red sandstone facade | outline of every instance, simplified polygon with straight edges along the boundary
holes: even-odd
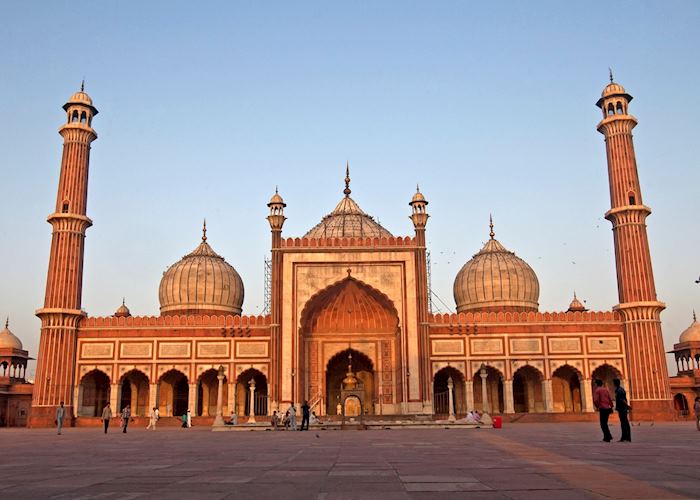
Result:
[[[90,124],[97,111],[82,89],[65,105],[69,121],[60,129],[65,141],[56,212],[48,218],[54,229],[44,308],[36,312],[43,322],[31,424],[51,424],[56,406],[62,399],[78,422],[99,416],[107,400],[116,410],[129,403],[136,415],[146,415],[150,408],[159,407],[162,416],[179,415],[188,409],[196,416],[209,417],[216,411],[217,374],[221,366],[224,374],[224,414],[262,415],[307,399],[319,415],[335,415],[344,409],[377,415],[437,416],[449,413],[447,393],[448,378],[454,383],[454,411],[458,414],[474,408],[493,413],[592,414],[591,380],[621,378],[629,391],[636,419],[670,415],[671,399],[658,318],[663,306],[656,298],[644,220],[650,211],[642,202],[630,132],[637,120],[626,112],[631,97],[617,84],[609,84],[598,104],[606,115],[597,128],[606,136],[612,208],[605,216],[613,223],[620,304],[610,311],[589,313],[575,297],[565,312],[538,311],[539,283],[533,270],[494,238],[493,224],[486,245],[461,269],[453,287],[459,314],[430,314],[426,251],[427,199],[417,190],[410,203],[414,234],[396,237],[360,209],[351,195],[348,169],[343,196],[337,207],[301,238],[282,238],[285,202],[277,192],[268,203],[271,234],[271,307],[268,316],[242,316],[243,284],[235,270],[208,245],[206,231],[199,246],[166,272],[160,286],[161,316],[132,317],[124,303],[112,317],[89,317],[80,309],[84,233],[91,223],[86,214],[89,145],[97,137]],[[341,400],[340,383],[349,371],[354,373],[364,391],[362,401]]]

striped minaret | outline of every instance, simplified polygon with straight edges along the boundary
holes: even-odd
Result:
[[[614,240],[619,302],[616,308],[622,315],[625,326],[625,338],[628,372],[628,393],[634,418],[652,418],[668,414],[671,410],[671,395],[660,320],[660,314],[666,305],[657,300],[645,220],[652,210],[643,203],[634,150],[632,130],[637,124],[637,119],[628,113],[628,107],[632,98],[621,85],[614,82],[611,74],[610,80],[596,104],[603,112],[603,119],[596,129],[605,136],[610,190],[611,208],[604,216],[612,223]]]
[[[85,231],[93,223],[86,215],[90,144],[98,137],[92,127],[92,119],[98,112],[81,84],[81,90],[73,95],[63,107],[67,114],[66,123],[58,130],[64,141],[60,175],[55,210],[47,219],[53,228],[44,305],[36,314],[42,321],[40,342],[30,422],[31,426],[52,425],[56,409],[60,402],[64,402],[69,416],[75,416],[73,394],[76,354],[76,334],[78,322],[85,315],[81,310],[82,285]]]

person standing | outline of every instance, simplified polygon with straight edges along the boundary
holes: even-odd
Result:
[[[148,429],[156,430],[157,414],[157,410],[155,407],[151,409],[149,416],[149,423],[145,430],[149,430]]]
[[[613,410],[612,400],[609,391],[603,386],[603,382],[600,378],[595,380],[596,387],[593,396],[593,403],[595,408],[599,413],[600,426],[603,433],[603,441],[607,442],[611,442],[613,438],[608,425],[608,419]]]
[[[188,427],[187,422],[187,412],[186,412],[184,413],[183,414],[181,418],[182,422],[181,428],[186,428]]]
[[[61,436],[61,433],[66,412],[63,401],[60,401],[60,405],[57,409],[56,413],[55,422],[57,426],[57,434]]]
[[[126,406],[122,411],[121,417],[122,419],[122,431],[123,433],[127,433],[128,424],[131,417],[130,405],[126,405]]]
[[[310,407],[308,403],[305,399],[301,408],[302,410],[302,416],[301,431],[306,430],[308,431],[309,429],[310,411]],[[306,429],[305,430],[305,425],[306,425]]]
[[[111,403],[107,402],[103,410],[102,415],[102,419],[104,426],[104,433],[107,434],[109,426],[110,420],[112,417],[112,413],[111,409],[110,404]]]
[[[696,397],[694,401],[694,409],[696,420],[696,427],[699,432],[700,430],[700,397]]]
[[[616,378],[612,380],[615,387],[615,407],[620,421],[622,434],[619,442],[631,442],[631,430],[628,417],[628,413],[630,409],[625,390],[621,386],[620,379]]]
[[[188,409],[186,413],[187,427],[190,428],[192,427],[192,422],[191,411]]]
[[[288,411],[289,415],[290,426],[290,430],[295,431],[297,430],[296,415],[296,409],[293,402],[292,402]]]

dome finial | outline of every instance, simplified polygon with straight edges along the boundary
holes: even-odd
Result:
[[[9,329],[9,314],[6,318],[5,327],[5,329]]]
[[[206,225],[206,218],[204,218],[202,231],[203,231],[202,241],[205,242],[207,241],[207,237],[206,234],[207,230]]]
[[[125,297],[123,297],[122,305],[125,306]]]
[[[81,92],[84,92],[85,82],[85,78],[83,78],[81,82],[81,86],[80,88]]]
[[[613,73],[611,68],[609,66],[609,75],[610,83],[614,83]]]
[[[696,322],[697,322],[696,313],[694,308],[693,310],[693,321]]]
[[[275,190],[275,194],[279,194],[278,191],[278,185],[276,185]]]
[[[344,193],[347,198],[351,193],[350,187],[349,187],[351,179],[350,180],[349,167],[349,160],[346,164],[346,169],[345,186]]]
[[[495,235],[493,228],[494,228],[492,216],[490,213],[489,218],[489,223],[490,231],[489,235],[491,239],[494,239]]]

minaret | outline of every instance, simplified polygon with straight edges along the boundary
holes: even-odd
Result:
[[[281,369],[282,357],[281,334],[282,312],[282,277],[283,255],[281,250],[282,228],[285,221],[284,210],[285,204],[276,187],[274,194],[267,205],[269,209],[269,214],[267,218],[271,228],[271,320],[272,357],[271,368],[271,396],[274,407],[279,408],[281,393]]]
[[[416,191],[409,205],[413,208],[411,217],[415,230],[415,243],[417,248],[415,254],[416,286],[419,352],[424,353],[429,352],[428,310],[429,296],[427,273],[426,248],[425,229],[429,215],[426,210],[428,202],[420,191],[419,186],[416,186]],[[420,395],[424,407],[432,407],[432,375],[427,355],[420,360]]]
[[[73,388],[75,384],[76,336],[77,324],[85,314],[81,309],[82,285],[85,231],[93,224],[86,214],[90,145],[98,136],[91,127],[92,119],[98,113],[82,84],[79,92],[75,93],[63,107],[67,114],[66,123],[58,130],[64,141],[60,175],[55,210],[46,220],[52,225],[52,238],[46,286],[44,307],[36,312],[42,323],[30,426],[52,425],[57,407],[62,400],[70,416],[75,416]]]
[[[625,340],[628,364],[628,394],[635,417],[653,418],[654,414],[668,414],[671,410],[671,396],[659,313],[665,308],[665,304],[657,300],[645,220],[652,210],[643,203],[634,150],[632,130],[637,124],[637,119],[628,113],[628,107],[632,97],[622,86],[614,82],[611,72],[610,80],[596,104],[603,112],[603,119],[596,129],[605,136],[610,189],[611,209],[604,215],[612,224],[614,239],[619,302],[616,308],[622,315],[625,326]]]

